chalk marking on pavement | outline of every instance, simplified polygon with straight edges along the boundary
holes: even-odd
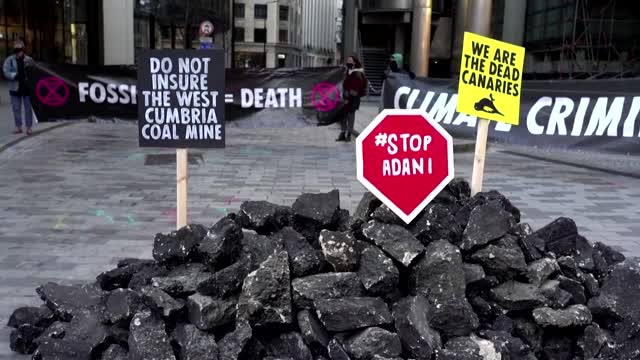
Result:
[[[54,226],[54,230],[55,228],[57,230],[67,226],[64,224],[64,220],[67,216],[65,215],[63,216],[59,216],[57,217],[57,221],[55,225]]]
[[[112,216],[106,214],[104,210],[97,210],[96,212],[96,216],[101,217],[103,217],[110,221],[109,222],[113,224],[115,222]]]
[[[130,215],[127,215],[128,224],[131,225],[137,225],[137,224],[136,220]]]
[[[242,200],[234,196],[232,196],[224,199],[225,203],[228,205],[230,205],[232,201],[235,202]]]

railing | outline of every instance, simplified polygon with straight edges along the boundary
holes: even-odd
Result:
[[[358,31],[357,42],[357,55],[361,62],[364,68],[364,55],[362,51],[362,44],[361,35],[360,31]],[[367,98],[372,94],[381,94],[382,90],[383,89],[377,90],[375,89],[370,81],[368,83],[368,92],[366,96]],[[366,77],[366,73],[365,71],[365,75]]]

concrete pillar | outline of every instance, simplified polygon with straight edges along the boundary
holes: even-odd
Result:
[[[452,54],[451,71],[455,78],[459,73],[461,61],[464,32],[466,30],[467,14],[470,0],[457,0],[453,35]]]
[[[489,36],[490,32],[492,5],[492,0],[471,0],[469,5],[467,19],[467,25],[466,30],[483,36]],[[506,16],[510,16],[507,13]]]
[[[104,65],[129,65],[134,64],[134,0],[121,0],[117,1],[102,1],[103,7],[103,23]]]
[[[268,2],[267,5],[268,9],[267,10],[266,29],[267,35],[267,68],[275,67],[276,62],[275,55],[275,46],[278,42],[279,28],[279,4],[276,2]]]
[[[505,1],[504,10],[504,21],[502,35],[502,40],[517,45],[522,45],[524,38],[525,26],[527,7],[527,0],[511,0]]]
[[[358,10],[356,5],[356,0],[344,0],[345,13],[344,20],[344,54],[343,58],[347,57],[354,53],[357,53],[357,41],[358,19]]]
[[[413,20],[411,48],[411,62],[410,60],[411,69],[416,76],[423,77],[428,76],[429,55],[430,54],[431,32],[432,0],[413,0]]]
[[[404,54],[405,52],[405,33],[406,33],[404,25],[400,24],[395,26],[395,47],[394,52],[397,53]]]

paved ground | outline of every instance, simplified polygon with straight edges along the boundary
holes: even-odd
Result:
[[[145,154],[164,154],[172,159],[173,151],[137,148],[136,126],[120,124],[92,124],[82,122],[28,139],[0,152],[0,344],[0,359],[24,359],[8,350],[9,329],[3,326],[14,307],[40,304],[34,290],[36,286],[47,281],[67,283],[90,280],[102,271],[114,266],[119,257],[150,257],[153,234],[171,231],[174,225],[175,165],[145,166]],[[365,189],[356,181],[354,144],[335,144],[336,126],[296,129],[229,129],[227,149],[192,152],[201,154],[204,161],[190,167],[190,220],[210,225],[226,212],[236,210],[241,202],[248,199],[262,199],[281,204],[291,204],[301,192],[325,192],[335,188],[340,190],[342,207],[350,210],[354,209]],[[560,216],[574,217],[583,235],[593,241],[602,241],[620,248],[628,255],[640,256],[640,225],[636,221],[640,216],[640,179],[607,175],[588,170],[513,156],[494,149],[489,154],[486,169],[486,188],[503,191],[523,211],[523,220],[537,228]],[[456,155],[457,176],[470,176],[473,154]]]

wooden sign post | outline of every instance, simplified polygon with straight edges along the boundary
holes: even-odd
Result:
[[[477,118],[477,134],[471,186],[472,195],[482,191],[486,154],[486,147],[489,129],[489,120],[503,122],[513,125],[519,125],[520,98],[522,87],[522,75],[524,62],[525,48],[489,38],[491,13],[491,0],[471,0],[468,10],[469,17],[467,21],[469,32],[465,32],[464,37],[459,81],[457,111]]]
[[[176,201],[176,227],[179,229],[187,225],[188,182],[188,149],[184,148],[185,149],[176,149],[176,187],[177,185],[176,194],[177,194]]]
[[[224,100],[225,82],[225,66],[224,49],[214,49],[199,51],[165,49],[167,50],[140,50],[138,61],[138,107],[139,147],[176,148],[176,228],[180,229],[188,224],[187,208],[188,198],[188,148],[225,148],[225,117]]]

